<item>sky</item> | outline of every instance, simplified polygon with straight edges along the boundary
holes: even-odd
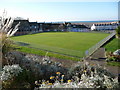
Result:
[[[120,0],[73,0],[53,0],[0,0],[0,16],[4,10],[4,8],[7,12],[7,16],[16,17],[21,17],[27,19],[28,17],[30,21],[47,22],[65,21],[90,21],[107,20],[117,20],[118,18],[118,1]]]

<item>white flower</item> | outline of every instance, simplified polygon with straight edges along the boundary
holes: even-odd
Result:
[[[11,65],[8,65],[4,66],[3,71],[1,71],[0,78],[3,82],[4,81],[10,79],[15,76],[16,76],[21,72],[22,72],[23,69],[18,65],[13,65],[9,66]]]

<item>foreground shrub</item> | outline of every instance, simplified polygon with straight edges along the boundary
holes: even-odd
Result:
[[[8,80],[16,76],[21,72],[22,72],[23,69],[18,65],[10,65],[12,66],[8,65],[5,65],[3,69],[0,74],[0,78],[3,82],[4,81]]]
[[[77,81],[75,81],[72,79],[67,81],[69,82],[63,83],[60,81],[55,81],[55,83],[45,82],[42,83],[39,88],[118,88],[117,84],[118,86],[117,78],[115,79],[109,79],[111,78],[105,75],[102,77],[98,76],[100,75],[94,74],[95,75],[91,74],[91,76],[89,76],[85,73],[86,74],[82,74],[81,77],[80,81],[75,80]],[[77,77],[76,77],[76,78],[80,79]]]
[[[94,67],[89,65],[83,64],[85,65],[80,64],[82,65],[79,65],[71,69],[66,75],[58,74],[55,76],[51,76],[49,80],[46,81],[44,80],[40,82],[41,81],[35,81],[36,86],[39,88],[119,88],[118,78],[113,76],[108,72],[106,70],[102,69],[99,67]],[[51,80],[52,78],[52,82]],[[36,87],[35,89],[37,89]]]
[[[114,55],[113,52],[107,52],[106,55],[106,59],[107,57],[106,61],[113,61],[120,62],[120,55]]]
[[[106,70],[101,68],[100,66],[98,67],[92,66],[88,64],[90,63],[79,63],[77,64],[73,67],[69,69],[67,68],[63,68],[59,62],[55,62],[51,61],[47,55],[46,53],[45,57],[41,58],[35,55],[19,53],[20,52],[12,52],[8,54],[8,59],[12,60],[10,62],[17,64],[19,63],[22,68],[24,68],[20,74],[12,79],[12,84],[6,84],[12,87],[13,86],[20,87],[22,83],[23,87],[25,87],[34,89],[35,85],[39,88],[116,88],[118,87],[118,83],[117,78]],[[20,83],[20,86],[16,84]],[[11,78],[10,81],[8,82],[11,82]]]
[[[46,54],[45,57],[41,57],[43,58],[36,56],[38,55],[24,54],[19,52],[13,51],[15,52],[10,52],[7,54],[7,58],[10,64],[18,64],[24,69],[23,72],[19,75],[17,77],[14,81],[17,83],[18,82],[20,83],[21,82],[23,83],[25,81],[29,84],[30,88],[35,89],[33,88],[35,84],[34,85],[34,81],[39,79],[41,80],[43,79],[48,80],[51,75],[54,75],[54,73],[60,71],[65,74],[68,70],[68,69],[61,66],[61,63],[57,62],[55,62],[51,61],[49,57]],[[22,78],[22,82],[21,80]]]
[[[1,58],[2,62],[1,60],[2,65],[4,65],[9,64],[6,58],[6,54],[12,50],[14,49],[12,45],[12,40],[11,42],[10,38],[7,37],[5,33],[0,33],[0,43],[1,41],[0,46],[1,52],[2,60]]]
[[[5,56],[7,52],[8,52],[13,49],[12,44],[12,42],[9,37],[13,36],[17,31],[18,30],[18,26],[21,24],[19,22],[13,29],[12,26],[14,19],[10,18],[12,17],[7,18],[6,14],[8,13],[5,11],[4,10],[2,17],[0,14],[0,52],[1,50],[0,56],[2,56],[2,60],[1,58],[0,63],[3,65],[9,64],[8,61],[7,61]]]
[[[15,79],[15,77],[16,77],[24,70],[18,65],[6,65],[4,66],[2,71],[0,71],[0,79],[2,82],[2,86],[3,88],[7,88],[11,87],[11,85]]]

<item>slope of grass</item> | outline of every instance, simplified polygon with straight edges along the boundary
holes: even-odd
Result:
[[[120,39],[115,38],[109,42],[104,46],[107,52],[113,52],[118,49],[120,49]],[[108,64],[106,65],[115,66],[120,66],[120,62],[116,62],[110,61],[106,63]]]
[[[17,48],[17,51],[23,52],[26,53],[30,54],[28,53],[33,54],[40,55],[41,56],[45,56],[47,52],[48,51],[39,50],[31,48],[26,47],[24,46],[20,46],[14,45],[15,48]],[[81,59],[80,58],[67,56],[54,53],[50,52],[48,52],[47,56],[52,57],[54,57],[60,59],[70,60],[81,61]]]
[[[104,46],[106,50],[106,51],[110,52],[109,51],[113,52],[118,49],[120,49],[120,39],[114,38],[114,39],[109,42],[109,43]]]
[[[100,33],[89,33],[73,32],[49,32],[47,33],[41,33],[30,35],[26,35],[22,36],[12,37],[13,40],[16,41],[27,43],[30,44],[27,46],[37,48],[39,49],[51,51],[60,53],[69,55],[74,56],[82,57],[84,56],[84,52],[92,46],[96,44],[98,42],[103,39],[110,34]]]

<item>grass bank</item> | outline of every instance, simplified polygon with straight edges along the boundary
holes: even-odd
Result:
[[[24,46],[19,46],[15,45],[13,46],[18,49],[15,50],[22,52],[30,54],[34,54],[42,56],[45,56],[47,52],[47,51],[40,50],[26,47]],[[47,56],[56,58],[61,59],[69,60],[82,61],[80,58],[67,56],[54,53],[50,52],[48,52]]]
[[[104,46],[107,52],[113,52],[118,49],[120,49],[120,39],[115,38],[113,39]],[[119,66],[120,68],[120,62],[116,62],[111,61],[107,62],[107,65],[114,66]]]
[[[113,52],[118,49],[120,49],[120,39],[115,38],[112,40],[104,46],[107,52],[111,51],[112,52]]]

